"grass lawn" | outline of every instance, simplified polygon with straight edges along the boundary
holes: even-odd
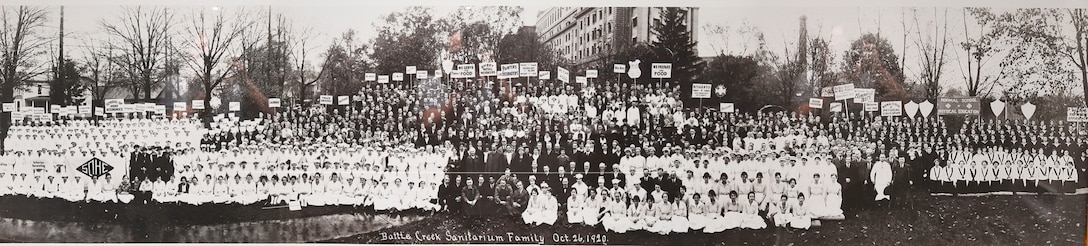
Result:
[[[618,234],[605,231],[602,226],[591,227],[561,223],[550,226],[531,226],[509,217],[499,216],[480,218],[466,218],[460,215],[436,214],[428,218],[401,226],[327,241],[338,243],[520,243],[572,244],[670,245],[674,244],[695,245],[959,245],[1085,245],[1087,195],[1066,196],[1042,195],[959,197],[937,196],[916,192],[913,207],[884,205],[857,212],[847,212],[846,221],[824,221],[822,226],[806,230],[771,228],[760,230],[736,229],[714,234],[692,232],[663,236],[643,231]],[[465,235],[485,236],[473,238]]]

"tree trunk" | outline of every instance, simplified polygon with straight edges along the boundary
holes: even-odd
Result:
[[[211,128],[212,116],[212,109],[210,105],[210,101],[212,97],[212,89],[206,83],[204,88],[205,96],[203,103],[204,109],[201,114],[202,116],[202,122],[204,122],[205,127],[209,129]]]
[[[1082,99],[1083,97],[1086,106],[1088,106],[1088,70],[1087,70],[1083,68],[1081,70],[1082,88],[1084,93]]]
[[[0,154],[7,155],[6,151],[7,147],[4,140],[8,137],[8,131],[11,125],[11,112],[3,112],[0,116]],[[0,102],[12,102],[14,98],[14,85],[13,81],[8,83],[3,83],[2,87],[0,87]]]

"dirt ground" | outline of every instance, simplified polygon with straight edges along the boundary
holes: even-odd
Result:
[[[932,196],[926,193],[917,193],[912,196],[915,204],[898,206],[885,204],[855,212],[848,211],[844,221],[823,221],[822,226],[806,230],[771,228],[760,230],[736,229],[714,234],[692,232],[663,236],[643,231],[618,234],[605,231],[601,226],[591,227],[561,223],[550,226],[531,226],[509,217],[499,216],[480,218],[469,218],[459,215],[437,214],[423,220],[397,227],[331,240],[326,242],[379,244],[400,243],[460,243],[549,244],[686,245],[1084,245],[1085,239],[1088,202],[1086,195],[1067,196],[1041,195],[957,197],[945,196]]]

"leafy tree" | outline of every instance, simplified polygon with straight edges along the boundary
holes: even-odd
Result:
[[[1001,75],[999,79],[1013,96],[1028,97],[1038,94],[1054,94],[1072,89],[1071,81],[1077,81],[1078,76],[1083,91],[1088,92],[1088,53],[1085,46],[1088,46],[1088,12],[1084,9],[1051,9],[1029,8],[1003,13],[998,16],[996,27],[1009,38],[1008,53],[1001,62]]]
[[[657,58],[655,62],[671,62],[673,70],[672,73],[672,79],[678,81],[682,84],[686,84],[692,82],[696,76],[700,74],[705,63],[696,53],[697,42],[694,40],[686,22],[688,12],[680,8],[670,7],[664,9],[661,13],[661,17],[653,24],[652,31],[657,37],[656,41],[652,42],[650,46]],[[648,64],[653,62],[643,61]]]
[[[811,57],[809,80],[812,86],[812,95],[818,95],[820,89],[824,87],[835,85],[838,78],[838,75],[832,66],[834,63],[836,58],[828,42],[822,38],[816,38],[812,40],[810,59]]]
[[[362,43],[356,38],[354,30],[349,30],[342,35],[327,51],[325,65],[322,69],[323,78],[320,83],[323,93],[336,96],[345,95],[354,95],[359,93],[365,83],[376,83],[374,82],[363,82],[365,74],[368,70],[372,69],[372,65],[367,58],[368,46]],[[402,67],[396,71],[404,71]]]
[[[65,59],[61,68],[57,68],[56,74],[55,78],[49,82],[50,88],[50,103],[54,105],[59,105],[64,106],[80,104],[84,97],[83,92],[86,90],[80,80],[80,73],[75,62],[70,59]]]
[[[704,106],[715,106],[720,102],[734,102],[737,110],[743,112],[754,112],[768,103],[766,92],[771,90],[765,90],[758,82],[757,78],[763,69],[757,60],[750,56],[722,55],[718,56],[706,65],[701,77],[715,88],[721,85],[725,86],[727,92],[725,96],[719,99],[716,95],[712,95],[712,99],[703,102]],[[690,98],[690,88],[682,91],[685,99]],[[690,103],[686,102],[685,105],[699,105],[697,100]]]
[[[498,46],[495,56],[495,62],[501,64],[505,64],[521,62],[537,62],[540,71],[552,71],[555,66],[566,66],[569,62],[565,59],[557,54],[555,50],[541,42],[532,28],[521,28],[518,32],[510,35],[503,37]],[[601,75],[606,74],[602,70]]]
[[[514,33],[521,25],[519,20],[523,8],[514,6],[490,6],[488,7],[461,7],[440,21],[443,30],[453,30],[450,34],[450,41],[447,49],[450,53],[448,58],[457,63],[477,63],[483,61],[495,61],[494,55],[499,49],[499,45],[503,37]]]
[[[852,42],[849,49],[844,53],[844,60],[841,67],[842,77],[847,83],[854,83],[857,88],[876,88],[876,100],[901,100],[907,98],[907,93],[904,83],[904,75],[897,55],[888,40],[876,34],[867,33]]]
[[[437,63],[439,51],[444,43],[440,39],[440,23],[433,15],[433,10],[425,7],[410,7],[400,12],[395,12],[385,16],[383,24],[374,26],[379,34],[371,42],[370,47],[374,48],[370,56],[374,58],[376,72],[382,74],[390,74],[394,72],[403,72],[406,66],[415,66],[422,70],[432,70],[438,68]]]

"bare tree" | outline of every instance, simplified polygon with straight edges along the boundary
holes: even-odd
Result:
[[[986,96],[992,91],[996,84],[997,77],[989,75],[983,75],[982,70],[993,57],[997,53],[992,43],[997,37],[998,33],[992,27],[995,20],[994,14],[988,9],[984,8],[963,8],[963,18],[965,41],[960,43],[960,45],[967,55],[967,59],[963,59],[966,63],[966,69],[960,69],[967,83],[967,92],[968,96]],[[973,16],[977,24],[978,32],[976,37],[972,38],[972,33],[968,31],[968,15]]]
[[[174,23],[174,14],[164,7],[149,9],[138,7],[126,7],[115,21],[101,21],[102,26],[107,34],[117,38],[118,50],[122,52],[124,59],[118,60],[128,76],[137,80],[133,93],[134,98],[139,98],[138,94],[143,93],[143,99],[152,100],[151,90],[162,81],[157,81],[157,74],[163,70],[163,64],[168,59],[167,54],[170,33]]]
[[[50,72],[47,63],[48,59],[37,59],[46,52],[50,39],[42,33],[47,17],[47,11],[43,8],[35,7],[20,6],[16,7],[0,7],[0,49],[0,98],[0,102],[10,102],[14,100],[14,89],[29,79]],[[6,139],[10,122],[10,113],[3,113],[3,117],[0,117],[0,154],[5,149],[2,140]]]
[[[116,59],[115,47],[109,45],[109,40],[103,44],[99,45],[92,42],[84,46],[84,55],[83,62],[84,70],[90,74],[82,76],[86,82],[85,87],[91,91],[92,101],[104,100],[107,91],[118,83],[117,73],[118,69],[117,63],[112,61]],[[92,102],[91,113],[92,118],[97,119],[94,105]]]
[[[308,68],[307,54],[315,48],[308,45],[309,38],[312,38],[312,29],[306,28],[301,31],[295,32],[290,36],[291,42],[288,46],[292,48],[291,55],[294,67],[294,72],[297,73],[298,93],[295,97],[301,98],[301,102],[305,102],[305,99],[309,97],[309,92],[308,88],[317,84],[325,73],[327,67],[331,59],[329,59],[330,53],[325,54],[325,58],[322,65],[316,68],[317,70],[316,75],[312,72],[314,68]]]
[[[202,87],[205,97],[202,115],[206,122],[210,120],[211,108],[210,103],[214,91],[232,71],[237,69],[231,53],[238,49],[243,33],[254,23],[242,9],[232,13],[222,9],[217,9],[209,16],[207,9],[198,9],[190,18],[192,22],[188,29],[188,33],[191,38],[187,38],[187,46],[199,52],[188,57],[187,64],[194,72],[197,80]]]
[[[927,26],[923,28],[920,22],[917,9],[913,10],[914,29],[916,30],[915,41],[915,45],[918,49],[921,56],[920,63],[921,70],[919,74],[919,80],[924,90],[924,94],[927,99],[932,99],[939,96],[942,89],[940,81],[947,63],[947,57],[945,53],[948,46],[949,40],[947,36],[948,30],[947,23],[947,7],[944,11],[944,18],[939,18],[938,14],[938,10],[934,8],[934,17],[929,23],[932,27]],[[923,29],[927,31],[923,34]]]

